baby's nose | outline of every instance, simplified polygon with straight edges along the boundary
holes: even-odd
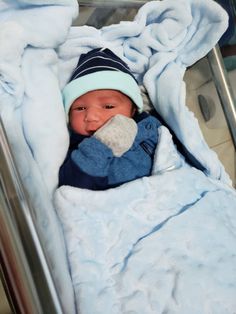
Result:
[[[98,121],[99,119],[99,113],[97,109],[95,108],[87,108],[85,118],[85,120],[90,122],[91,121]]]

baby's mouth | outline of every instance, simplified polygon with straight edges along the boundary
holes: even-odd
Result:
[[[95,130],[88,130],[87,132],[89,136],[91,136],[97,131]]]

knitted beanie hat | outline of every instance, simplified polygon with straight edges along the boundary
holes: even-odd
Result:
[[[141,112],[143,108],[143,102],[140,89],[134,77],[125,62],[123,61],[110,50],[106,48],[98,48],[81,55],[78,63],[68,83],[63,90],[63,98],[66,114],[68,115],[71,105],[77,98],[90,91],[102,89],[113,89],[121,92],[131,98],[131,99],[138,108],[139,112]]]

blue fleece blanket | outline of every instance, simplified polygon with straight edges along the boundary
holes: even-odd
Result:
[[[207,146],[196,120],[185,104],[185,88],[183,77],[186,68],[205,55],[217,42],[227,27],[227,15],[218,4],[211,0],[169,0],[149,2],[139,10],[135,20],[97,29],[90,27],[71,27],[72,21],[77,14],[77,2],[73,0],[14,0],[0,2],[0,112],[19,171],[34,207],[33,215],[65,313],[75,313],[74,290],[78,310],[87,311],[87,292],[86,279],[77,276],[70,249],[74,241],[78,246],[84,243],[89,255],[84,258],[97,266],[95,255],[104,254],[107,248],[103,234],[107,229],[97,225],[99,237],[95,236],[97,228],[88,227],[89,232],[79,241],[81,225],[75,225],[73,238],[67,231],[69,220],[73,223],[73,213],[77,214],[71,202],[75,197],[76,210],[81,217],[92,209],[92,213],[96,213],[94,204],[107,204],[104,215],[99,206],[97,214],[105,218],[106,213],[117,215],[123,211],[122,221],[117,218],[118,226],[131,219],[136,208],[140,214],[150,210],[150,216],[137,216],[136,223],[127,224],[127,228],[118,234],[114,229],[114,249],[121,251],[107,256],[114,257],[112,277],[108,273],[111,297],[98,285],[99,296],[96,300],[100,312],[104,310],[103,305],[110,300],[113,312],[120,308],[122,313],[134,306],[127,303],[130,298],[139,313],[149,313],[142,310],[140,292],[132,292],[135,297],[129,297],[133,285],[142,275],[135,259],[135,267],[131,267],[134,255],[143,262],[143,256],[137,255],[140,243],[145,243],[147,247],[140,251],[147,252],[150,238],[159,237],[149,246],[157,245],[152,251],[160,253],[152,257],[147,253],[145,268],[151,271],[144,276],[145,284],[140,289],[150,302],[145,302],[154,313],[171,312],[187,313],[194,297],[198,296],[197,302],[206,305],[200,312],[233,313],[234,265],[235,246],[232,241],[235,232],[234,223],[235,195],[229,179],[215,153]],[[153,176],[132,182],[119,188],[99,193],[67,187],[63,187],[55,193],[58,181],[58,170],[65,157],[68,146],[68,134],[62,102],[61,91],[69,77],[81,53],[100,46],[107,46],[127,62],[140,84],[144,85],[154,106],[192,156],[206,169],[204,173],[189,167],[175,150],[168,132],[162,130],[164,135],[157,148]],[[161,295],[156,298],[156,290],[152,293],[146,287],[150,285],[157,287]],[[95,269],[90,271],[96,280],[103,273]],[[201,271],[201,255],[209,258]],[[182,263],[181,272],[175,272],[174,264]],[[156,268],[160,282],[151,279]],[[107,228],[113,230],[117,224],[110,223]],[[109,268],[105,262],[103,269],[105,275]],[[118,294],[119,301],[115,301],[117,288],[122,293]],[[61,225],[58,220],[55,209],[60,213]],[[170,297],[171,301],[164,306],[164,301]],[[129,228],[134,230],[134,237],[130,235]],[[127,277],[115,277],[120,272]],[[114,263],[118,255],[117,268]],[[165,269],[165,258],[169,266]],[[177,279],[183,275],[183,282]],[[227,268],[224,273],[220,266]],[[83,265],[78,257],[78,265]],[[55,197],[56,208],[52,202]],[[198,273],[201,280],[197,283]]]
[[[169,313],[194,314],[205,313],[234,314],[236,306],[236,192],[216,180],[207,178],[202,172],[187,165],[176,150],[168,130],[164,127],[160,127],[160,148],[156,152],[153,175],[125,184],[118,188],[96,192],[63,186],[55,194],[55,203],[63,226],[71,272],[76,298],[78,312],[84,314],[112,314],[129,313],[146,314]]]

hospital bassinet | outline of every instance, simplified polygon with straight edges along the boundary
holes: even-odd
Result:
[[[23,115],[20,109],[22,102],[27,103],[33,95],[37,86],[32,88],[28,82],[22,87],[20,81],[11,81],[11,69],[3,66],[0,71],[10,77],[5,92],[10,98],[1,97],[1,119],[0,138],[1,142],[0,157],[1,177],[0,202],[1,267],[2,279],[13,310],[17,313],[76,313],[75,294],[70,272],[71,270],[61,224],[53,206],[52,195],[55,188],[52,183],[57,169],[51,170],[52,182],[44,182],[45,177],[41,175],[43,161],[38,168],[41,152],[26,140],[22,142],[27,132],[27,122],[22,120]],[[77,9],[75,1],[49,1],[40,1],[40,5],[29,1],[15,1],[5,7],[1,3],[2,17],[2,24],[10,16],[15,14],[18,25],[10,18],[9,23],[4,25],[6,31],[2,38],[14,30],[15,34],[28,42],[28,47],[27,55],[23,61],[19,63],[18,55],[12,59],[15,63],[15,69],[19,70],[19,64],[27,67],[27,61],[37,56],[42,59],[43,48],[47,53],[51,48],[47,38],[41,45],[40,36],[45,34],[47,30],[39,28],[39,38],[33,40],[37,51],[31,57],[30,32],[26,34],[28,38],[24,38],[24,29],[18,28],[22,19],[29,17],[32,22],[36,14],[42,14],[42,20],[45,19],[47,26],[51,24],[47,20],[56,14],[64,19],[60,28],[60,17],[55,22],[60,31],[64,32],[61,39],[57,34],[54,39],[52,52],[45,54],[45,58],[53,57],[53,53],[58,53],[58,46],[63,45],[67,35],[65,30],[69,28],[71,21],[76,15]],[[223,65],[217,46],[209,53],[209,58],[215,78],[222,100],[225,105],[232,134],[235,138],[235,122],[232,118],[234,109],[229,84],[224,84],[227,80],[222,71]],[[97,34],[93,29],[85,30],[81,41],[85,48],[89,40],[94,40],[96,46]],[[126,1],[123,6],[125,11],[129,8],[137,8],[146,1]],[[102,4],[107,7],[103,12],[110,13],[118,6],[118,2],[109,6],[109,1]],[[57,69],[48,60],[49,67],[52,72],[45,70],[44,75],[56,74]],[[92,1],[91,6],[98,6],[99,18],[103,24],[102,10],[98,2]],[[62,66],[68,74],[71,70],[72,64],[67,67],[68,58]],[[59,56],[63,60],[66,49],[66,43]],[[122,41],[118,36],[117,42],[118,52]],[[17,91],[26,89],[27,97]],[[14,49],[21,49],[20,57],[26,47],[18,47]],[[81,1],[81,7],[91,2]],[[59,84],[63,85],[66,78],[66,74]],[[167,0],[166,2],[171,8],[173,3]],[[4,55],[3,61],[10,60],[12,56],[7,60]],[[107,28],[108,33],[114,31]],[[191,1],[194,7],[196,1]],[[37,17],[35,23],[37,32]],[[102,25],[95,25],[98,29]],[[222,181],[226,180],[222,174]],[[8,37],[10,43],[12,38]],[[61,111],[58,116],[62,116]]]

